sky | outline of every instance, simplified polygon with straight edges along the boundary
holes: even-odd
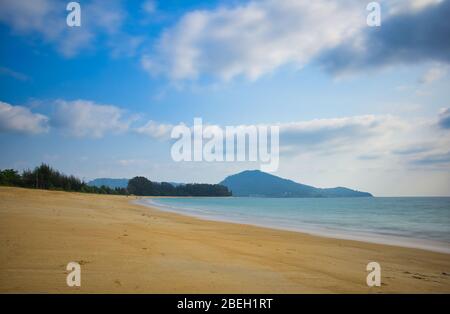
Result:
[[[204,124],[221,126],[256,125],[275,125],[280,127],[280,163],[275,175],[318,187],[343,186],[372,193],[377,196],[450,196],[450,0],[402,0],[378,1],[381,8],[381,26],[367,26],[367,1],[355,0],[329,1],[325,0],[193,1],[137,1],[103,0],[79,1],[81,11],[81,27],[68,27],[66,21],[68,0],[0,0],[0,169],[11,168],[21,170],[34,167],[44,162],[67,174],[73,174],[85,180],[102,177],[125,178],[141,175],[155,181],[218,183],[227,176],[248,169],[259,169],[259,162],[174,162],[169,154],[174,140],[170,138],[171,128],[181,123],[191,127],[196,117],[202,118]]]

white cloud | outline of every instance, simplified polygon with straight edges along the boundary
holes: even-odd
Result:
[[[296,156],[338,155],[340,154],[347,155],[351,158],[360,155],[378,155],[383,153],[388,150],[387,146],[391,144],[389,140],[393,135],[406,127],[405,122],[395,117],[389,116],[366,115],[364,116],[359,116],[325,119],[319,119],[280,124],[280,148],[281,154]]]
[[[366,2],[355,0],[332,1],[320,0],[311,1],[307,0],[260,0],[219,7],[212,9],[191,11],[182,16],[178,22],[163,33],[152,49],[141,57],[141,64],[144,70],[154,75],[162,75],[172,80],[194,80],[201,77],[216,78],[226,81],[240,76],[253,80],[284,66],[300,69],[306,64],[316,60],[329,69],[327,53],[332,52],[332,58],[340,57],[344,51],[354,51],[361,59],[379,46],[366,38],[374,32],[368,32]],[[381,0],[383,22],[390,21],[392,17],[407,14],[413,15],[430,7],[441,4],[442,0],[399,0],[393,1]],[[352,63],[351,59],[344,63]],[[333,48],[338,49],[336,53]]]
[[[412,12],[416,12],[421,10],[429,6],[434,5],[440,4],[443,0],[385,0],[381,1],[382,7],[387,6],[388,10],[387,11],[391,14],[399,14],[407,12],[407,11]]]
[[[144,126],[136,128],[135,131],[138,133],[146,135],[153,138],[160,139],[169,139],[170,137],[170,133],[173,129],[173,125],[169,124],[163,124],[150,120]]]
[[[291,64],[300,69],[322,50],[333,47],[353,36],[365,25],[365,7],[352,0],[333,2],[323,0],[309,1],[286,1],[265,0],[251,2],[230,8],[222,7],[211,10],[193,11],[184,15],[178,23],[163,34],[155,48],[155,53],[142,56],[142,66],[151,73],[162,73],[172,79],[194,79],[203,74],[213,76],[225,80],[241,75],[250,79],[255,79],[284,65]]]
[[[388,131],[388,128],[394,128],[401,127],[401,123],[393,118],[389,116],[363,115],[365,116],[359,116],[325,119],[320,119],[282,124],[280,125],[281,133],[288,137],[292,137],[292,140],[299,141],[303,144],[310,142],[319,142],[328,141],[339,138],[349,138],[353,139],[357,137],[366,137],[376,133],[380,133]]]
[[[62,23],[58,23],[57,12],[65,9],[64,5],[66,5],[54,0],[17,1],[13,0],[1,0],[0,21],[9,25],[14,30],[19,33],[23,33],[36,32],[42,34],[43,37],[50,40],[57,38],[65,25],[65,18],[63,14],[59,20]]]
[[[81,27],[68,27],[66,23],[66,17],[68,13],[66,9],[67,2],[56,0],[37,0],[29,1],[1,0],[0,22],[9,26],[16,34],[23,35],[32,35],[49,43],[54,44],[59,52],[67,57],[72,57],[78,54],[82,50],[95,48],[94,42],[104,35],[107,39],[107,43],[114,49],[119,49],[119,47],[116,39],[127,39],[120,49],[124,50],[127,42],[131,45],[130,49],[134,49],[136,41],[132,40],[133,36],[126,35],[121,32],[122,25],[126,17],[126,13],[123,9],[120,0],[111,0],[106,4],[101,0],[94,0],[81,3]]]
[[[273,126],[278,126],[280,131],[280,151],[282,156],[298,156],[303,154],[312,155],[320,155],[329,153],[338,154],[370,155],[385,153],[401,143],[403,134],[410,132],[412,126],[409,122],[390,115],[364,115],[338,118],[320,119],[305,121],[251,125],[238,125],[234,127],[241,130],[254,127],[262,127],[269,128]],[[172,125],[161,125],[152,121],[139,131],[141,132],[148,131],[147,135],[168,140]],[[214,124],[203,123],[203,131],[207,128],[216,128],[224,131],[226,126]],[[192,134],[194,133],[193,126],[188,126]],[[394,140],[399,137],[398,143]]]
[[[7,103],[0,101],[0,132],[11,132],[29,134],[35,134],[44,133],[49,130],[48,121],[49,119],[45,116],[41,114],[33,113],[27,108],[22,106],[13,106]]]
[[[77,137],[85,137],[100,138],[109,133],[117,134],[122,133],[128,130],[131,120],[124,117],[124,111],[117,107],[110,105],[103,105],[97,104],[91,101],[81,100],[70,101],[58,100],[56,110],[52,119],[55,126],[61,129],[68,134]]]
[[[397,145],[397,143],[393,143],[398,135],[407,132],[409,127],[408,122],[393,116],[387,115],[363,115],[338,118],[318,119],[275,124],[279,126],[280,130],[280,149],[281,155],[292,156],[309,155],[307,156],[322,155],[337,155],[341,154],[348,155],[352,158],[359,155],[366,156],[382,155]]]
[[[386,115],[366,115],[292,122],[288,123],[276,123],[261,125],[265,127],[278,126],[280,130],[280,157],[293,163],[297,160],[308,160],[316,165],[331,165],[335,159],[341,159],[343,164],[350,165],[357,161],[361,166],[376,165],[382,167],[387,164],[395,164],[399,168],[406,168],[429,155],[441,155],[450,150],[450,139],[439,132],[445,132],[445,118],[448,110],[442,110],[439,116],[441,128],[436,128],[436,119],[407,119],[396,116]],[[204,123],[203,128],[208,126],[219,128],[223,130],[225,126]],[[155,135],[157,122],[150,133]],[[249,125],[239,125],[240,128],[252,127]],[[422,166],[433,167],[431,162]]]

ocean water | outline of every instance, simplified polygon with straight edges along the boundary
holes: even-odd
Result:
[[[160,209],[209,220],[223,221],[241,223],[307,233],[323,236],[419,248],[435,251],[450,253],[450,197],[431,197],[385,198],[381,197],[367,198],[243,198],[232,197],[228,198],[145,198],[137,201],[144,205],[156,206]]]

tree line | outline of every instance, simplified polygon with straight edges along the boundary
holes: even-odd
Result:
[[[113,189],[109,187],[105,186],[98,187],[89,185],[78,178],[71,175],[69,176],[59,172],[46,164],[42,164],[32,170],[25,170],[21,173],[13,169],[0,170],[0,185],[9,186],[53,190],[58,190],[74,192],[105,194],[126,195],[128,194],[127,190],[123,188],[117,188]]]
[[[13,169],[0,170],[0,185],[7,186],[42,189],[89,193],[123,195],[154,196],[231,196],[231,192],[225,186],[208,184],[186,184],[175,186],[169,183],[164,182],[160,183],[151,181],[144,177],[135,177],[128,182],[127,188],[112,188],[105,186],[98,187],[89,185],[75,176],[69,176],[62,173],[45,164],[42,164],[32,170],[25,170],[21,173]]]
[[[131,178],[128,183],[127,189],[130,194],[142,196],[230,196],[232,195],[228,188],[222,185],[214,184],[182,184],[175,186],[172,184],[165,182],[157,183],[159,182],[153,182],[144,177],[138,177]]]

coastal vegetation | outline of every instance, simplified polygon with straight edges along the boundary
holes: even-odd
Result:
[[[97,187],[88,185],[78,178],[72,175],[66,175],[54,169],[45,163],[31,170],[25,170],[21,173],[13,169],[0,170],[0,185],[39,189],[56,190],[75,192],[106,194],[127,195],[128,193],[126,189],[122,188],[112,188],[105,186]]]
[[[21,173],[13,169],[0,170],[0,185],[29,188],[89,193],[122,195],[157,196],[231,196],[231,192],[224,186],[215,184],[186,184],[175,186],[170,183],[163,182],[161,183],[151,181],[144,177],[136,177],[130,180],[126,188],[122,187],[94,186],[88,184],[73,175],[66,175],[54,169],[46,164],[42,164],[32,170],[25,170]]]
[[[127,189],[130,194],[143,196],[147,195],[158,196],[231,196],[231,193],[226,186],[215,184],[180,184],[176,186],[170,183],[164,182],[159,183],[157,182],[153,182],[144,177],[135,177],[129,181]]]

